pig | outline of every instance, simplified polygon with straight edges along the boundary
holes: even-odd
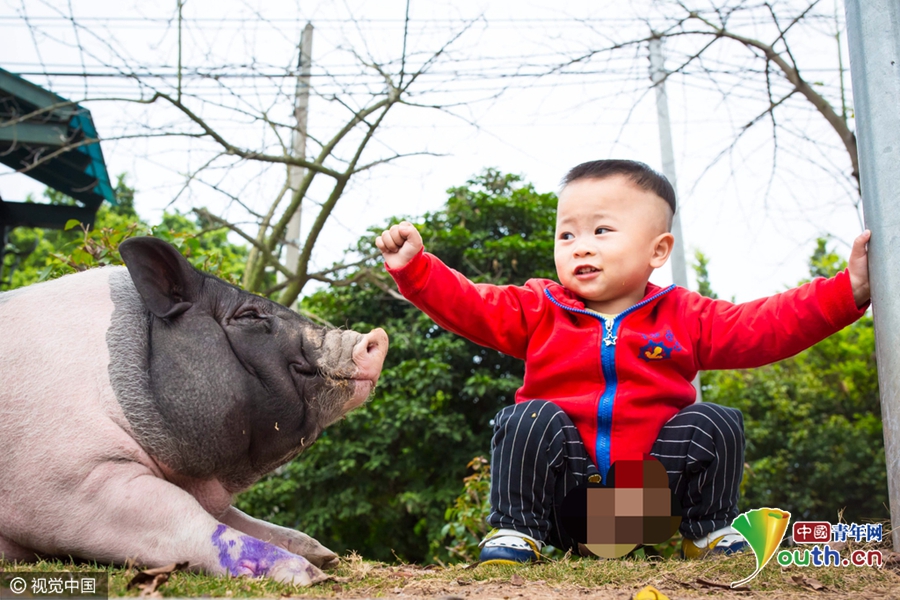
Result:
[[[247,516],[232,505],[233,496],[311,445],[323,429],[366,401],[379,377],[389,344],[382,328],[366,334],[318,326],[292,310],[194,269],[174,247],[150,236],[125,240],[119,248],[126,267],[103,267],[0,294],[0,557],[8,561],[29,561],[48,556],[68,556],[119,564],[130,558],[151,567],[187,560],[194,570],[223,575],[264,577],[305,586],[328,578],[322,571],[337,564],[337,556],[308,535]]]

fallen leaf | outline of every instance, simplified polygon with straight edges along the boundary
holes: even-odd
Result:
[[[814,591],[818,591],[827,590],[826,586],[817,580],[813,578],[800,575],[796,575],[791,578],[796,584],[808,587]]]
[[[141,590],[139,595],[143,597],[159,597],[158,588],[168,581],[171,574],[177,571],[187,569],[188,562],[175,563],[161,567],[143,570],[139,571],[127,584],[127,590],[136,587]]]
[[[513,574],[510,579],[510,584],[517,586],[525,585],[526,581],[521,575],[517,574]]]
[[[849,544],[845,541],[831,541],[826,544],[831,548],[836,551],[840,552],[846,549]]]
[[[456,578],[456,583],[461,586],[469,585],[473,583],[473,581],[460,578]]]
[[[396,571],[389,574],[389,577],[394,578],[411,578],[417,576],[413,572],[405,571]]]
[[[633,597],[632,600],[670,600],[667,596],[651,585],[647,585],[647,586],[638,591]]]
[[[335,593],[340,593],[343,591],[343,587],[339,584],[334,584],[332,587],[332,591]]]

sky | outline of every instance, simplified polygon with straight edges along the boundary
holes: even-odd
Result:
[[[349,115],[347,109],[383,90],[383,79],[368,65],[377,64],[398,82],[405,42],[407,73],[429,66],[410,89],[413,104],[393,108],[364,154],[364,162],[413,153],[355,176],[317,244],[313,267],[328,268],[371,227],[399,215],[415,217],[442,207],[450,187],[459,186],[489,166],[520,175],[540,192],[557,191],[561,177],[575,164],[601,158],[632,158],[662,169],[655,92],[650,87],[647,43],[629,44],[612,53],[601,49],[644,38],[682,12],[674,2],[546,1],[319,1],[187,0],[182,7],[182,93],[186,104],[235,145],[254,150],[280,151],[276,130],[258,117],[291,124],[298,42],[305,23],[314,24],[309,132],[316,141],[331,137]],[[807,261],[818,237],[826,234],[843,257],[863,224],[848,157],[837,135],[799,94],[785,100],[769,119],[764,62],[736,41],[720,40],[666,82],[684,243],[690,257],[696,248],[708,255],[711,284],[721,297],[746,301],[783,290],[808,275]],[[197,131],[181,114],[161,103],[139,104],[156,90],[176,94],[178,54],[177,0],[161,3],[94,0],[0,0],[0,66],[91,109],[110,174],[126,173],[136,192],[136,209],[145,219],[156,223],[163,211],[205,207],[255,231],[248,209],[262,213],[284,183],[285,169],[281,165],[238,164],[233,157],[218,156],[209,140],[178,135]],[[791,54],[804,75],[841,113],[841,66],[849,68],[842,6],[822,0],[810,16],[787,34]],[[768,15],[758,11],[732,13],[729,25],[742,34],[772,43],[778,35]],[[663,46],[668,70],[674,69],[710,41],[707,35],[669,37]],[[1,167],[0,194],[8,201],[41,194],[41,185]],[[798,14],[804,1],[775,2],[782,24]],[[773,101],[779,101],[790,89],[776,72],[770,74]],[[307,216],[327,194],[324,178],[311,191]],[[844,101],[853,127],[849,73],[843,73]],[[667,265],[651,280],[664,286],[673,280]],[[706,10],[713,3],[699,0],[691,5]],[[346,158],[353,146],[338,151]]]

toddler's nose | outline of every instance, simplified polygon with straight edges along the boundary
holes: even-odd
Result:
[[[595,252],[593,248],[589,244],[581,243],[576,245],[573,252],[574,256],[577,257],[593,256]]]

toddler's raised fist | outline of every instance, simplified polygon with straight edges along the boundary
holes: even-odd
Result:
[[[376,246],[381,251],[387,266],[393,269],[399,269],[406,265],[420,250],[423,246],[423,240],[416,228],[410,222],[404,221],[388,229],[375,239]]]

